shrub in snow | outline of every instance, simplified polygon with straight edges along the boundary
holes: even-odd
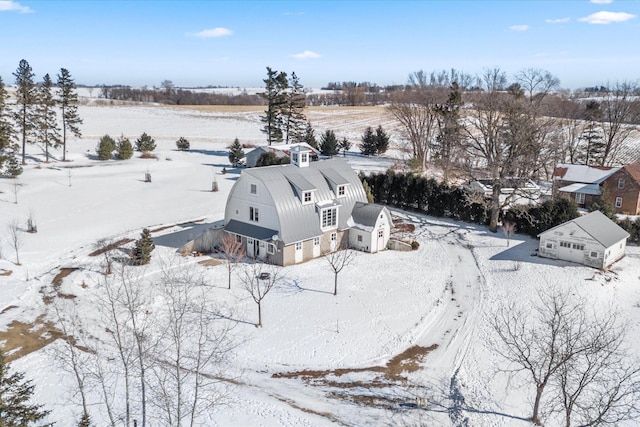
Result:
[[[155,140],[145,132],[136,140],[136,150],[139,151],[145,152],[146,151],[153,151],[156,147]]]
[[[111,159],[112,154],[116,147],[115,141],[108,135],[104,135],[100,140],[96,148],[96,152],[99,160],[107,160]]]
[[[187,151],[190,149],[190,145],[189,141],[185,138],[184,137],[180,137],[176,142],[176,144],[177,148],[181,151]]]
[[[140,239],[137,240],[131,254],[131,263],[134,265],[144,265],[149,263],[151,259],[151,253],[155,248],[149,230],[145,228],[142,232]]]
[[[411,246],[412,250],[416,250],[418,249],[420,245],[419,242],[418,242],[414,240],[414,241],[411,242]]]
[[[124,160],[130,159],[133,155],[133,147],[129,139],[123,136],[118,139],[116,150],[116,154],[119,159]]]
[[[23,169],[19,162],[17,157],[15,156],[11,156],[7,161],[6,168],[6,172],[10,177],[14,178],[23,173]]]

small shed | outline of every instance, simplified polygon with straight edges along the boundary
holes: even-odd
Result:
[[[539,234],[540,241],[539,246],[539,256],[569,261],[601,269],[608,267],[625,255],[626,241],[630,234],[620,227],[599,211],[595,211],[566,222]]]
[[[353,210],[351,219],[353,223],[351,226],[349,234],[349,246],[355,249],[367,252],[374,253],[386,249],[390,236],[391,216],[387,208],[381,205],[371,203],[356,202]]]

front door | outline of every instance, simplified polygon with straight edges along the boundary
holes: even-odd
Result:
[[[254,239],[250,238],[247,238],[247,255],[252,258],[255,258],[254,245]]]
[[[263,241],[259,241],[257,256],[258,257],[262,259],[264,259],[267,253],[266,250],[266,243]]]
[[[378,230],[377,247],[377,251],[380,251],[384,249],[385,248],[384,239],[384,229],[380,229]]]
[[[313,257],[319,257],[321,252],[320,249],[320,237],[315,237],[313,240]]]
[[[302,262],[303,258],[303,246],[302,242],[297,242],[296,244],[295,242],[294,262],[297,263]]]

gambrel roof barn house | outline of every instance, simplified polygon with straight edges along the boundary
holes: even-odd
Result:
[[[544,257],[569,261],[601,269],[608,267],[625,255],[626,241],[630,235],[598,210],[559,225],[539,234],[540,241],[538,254]]]
[[[302,145],[291,149],[291,164],[245,169],[233,187],[228,197],[225,213],[225,231],[233,235],[245,247],[248,256],[282,265],[294,264],[320,256],[325,252],[348,246],[368,252],[376,252],[386,248],[390,236],[391,216],[385,207],[368,203],[362,183],[353,169],[341,159],[333,159],[310,162],[311,151]]]
[[[561,164],[556,167],[553,174],[554,193],[564,195],[573,198],[580,207],[588,208],[596,201],[602,198],[610,203],[616,208],[616,212],[621,214],[640,215],[640,161],[620,167],[598,167],[594,166]]]

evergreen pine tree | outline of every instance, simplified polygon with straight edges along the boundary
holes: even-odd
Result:
[[[136,140],[136,151],[147,152],[153,151],[156,147],[155,140],[145,132]]]
[[[360,150],[362,154],[368,156],[375,155],[377,151],[377,144],[376,135],[371,127],[367,127],[364,133],[361,138]]]
[[[61,110],[62,122],[62,140],[63,156],[62,160],[66,162],[66,149],[67,133],[73,134],[76,138],[81,138],[81,132],[79,127],[83,122],[78,113],[78,97],[76,91],[75,83],[71,76],[70,72],[66,68],[61,68],[60,72],[57,76],[57,85],[59,89],[59,96],[57,100]]]
[[[129,159],[133,156],[134,150],[132,145],[129,139],[123,135],[121,135],[116,144],[116,155],[118,159],[125,160]]]
[[[35,133],[36,138],[42,143],[45,149],[45,154],[46,162],[49,162],[49,147],[58,148],[61,143],[59,128],[57,122],[57,114],[55,108],[56,104],[52,90],[54,84],[47,73],[38,89],[36,110],[37,118]]]
[[[282,112],[286,101],[285,92],[288,87],[288,82],[286,73],[273,70],[267,66],[267,78],[263,80],[265,84],[265,91],[258,94],[267,101],[268,105],[264,115],[260,119],[264,126],[261,131],[267,135],[267,142],[269,146],[275,143],[282,142],[283,138],[283,121]]]
[[[91,427],[91,419],[89,415],[85,411],[81,417],[81,418],[78,424],[78,427]]]
[[[47,416],[49,412],[42,409],[42,405],[31,404],[30,401],[34,391],[34,387],[31,382],[24,380],[24,374],[19,372],[11,374],[9,372],[9,364],[5,362],[4,355],[0,349],[0,426],[7,427],[25,427],[36,424],[41,425],[41,421]],[[53,424],[44,424],[50,426]]]
[[[282,114],[283,118],[283,128],[285,135],[285,143],[294,143],[303,142],[305,135],[305,130],[306,118],[304,114],[304,110],[306,106],[306,97],[304,92],[304,88],[296,74],[293,71],[288,82],[289,89],[285,93],[285,101]]]
[[[140,238],[135,243],[131,258],[132,264],[137,265],[144,265],[149,263],[151,259],[151,253],[155,248],[149,230],[145,228],[142,232]]]
[[[320,150],[323,155],[332,156],[338,154],[338,143],[337,139],[333,130],[327,130],[321,137]]]
[[[116,144],[114,140],[108,135],[104,135],[100,140],[96,148],[96,152],[99,160],[107,160],[111,159],[113,151],[116,149]]]
[[[4,166],[9,159],[14,157],[19,148],[18,145],[13,142],[14,132],[13,123],[11,120],[11,113],[7,105],[8,99],[8,92],[7,92],[2,78],[0,76],[0,174],[4,171]]]
[[[182,137],[180,137],[176,142],[176,147],[181,151],[189,151],[190,147],[190,143],[189,142],[186,138]]]
[[[449,170],[454,158],[457,144],[459,144],[462,138],[462,127],[460,113],[460,109],[463,104],[462,97],[462,93],[457,83],[453,82],[450,87],[450,92],[447,101],[443,104],[437,104],[435,110],[438,115],[438,134],[436,138],[437,142],[434,152],[434,156],[443,172],[443,181],[447,184],[449,177]]]
[[[21,136],[22,148],[22,164],[26,164],[26,142],[33,143],[33,132],[36,127],[37,117],[35,109],[37,98],[37,92],[34,80],[35,75],[27,61],[21,60],[17,69],[13,74],[16,79],[15,83],[17,87],[16,94],[16,102],[18,109],[14,114],[16,126]]]
[[[23,169],[18,159],[17,155],[11,155],[8,159],[6,163],[6,173],[10,176],[15,178],[23,172]]]
[[[342,151],[344,157],[345,155],[346,157],[346,152],[350,149],[352,145],[350,141],[345,137],[343,137],[343,138],[338,144],[338,151]]]
[[[383,129],[381,125],[379,125],[376,130],[375,140],[376,144],[376,155],[380,155],[385,153],[388,149],[389,143],[390,138]]]
[[[229,161],[235,168],[245,156],[244,149],[236,136],[233,143],[230,148],[228,155]]]
[[[318,144],[317,140],[315,136],[315,132],[310,122],[307,122],[306,124],[304,137],[303,138],[303,142],[307,143],[307,144],[316,149],[318,148]]]

